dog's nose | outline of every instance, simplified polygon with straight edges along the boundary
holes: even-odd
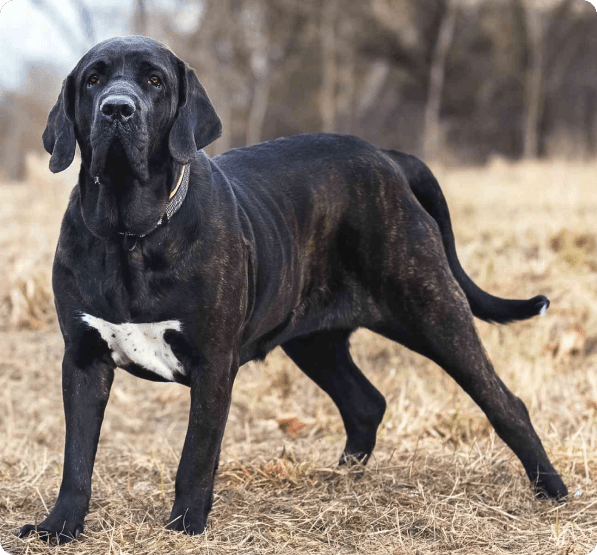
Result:
[[[131,118],[135,111],[135,104],[129,97],[120,95],[112,95],[107,97],[101,102],[100,109],[103,114],[108,118],[113,120],[117,120],[124,122]]]

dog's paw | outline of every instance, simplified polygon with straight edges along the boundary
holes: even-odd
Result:
[[[338,464],[339,466],[358,467],[364,467],[367,463],[370,457],[370,453],[359,452],[353,453],[349,453],[345,451],[341,455]]]
[[[558,474],[554,473],[550,474],[544,473],[533,482],[535,493],[537,499],[554,499],[561,502],[565,501],[568,495],[568,490]]]
[[[78,538],[83,531],[84,527],[84,521],[88,508],[88,497],[82,495],[65,495],[59,496],[55,506],[52,510],[41,523],[36,525],[28,524],[22,527],[18,533],[18,537],[25,538],[35,533],[41,541],[55,545],[68,543]]]
[[[83,530],[83,523],[69,522],[68,518],[62,521],[56,520],[50,521],[49,516],[45,521],[38,525],[28,524],[22,527],[18,534],[19,539],[29,537],[32,533],[36,533],[41,541],[54,545],[58,545],[65,544],[79,537]]]
[[[170,530],[182,532],[188,535],[199,535],[203,533],[206,527],[206,519],[196,516],[193,511],[189,510],[177,516],[172,515],[168,523],[166,524],[166,528]]]

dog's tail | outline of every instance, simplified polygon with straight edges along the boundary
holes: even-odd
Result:
[[[416,198],[423,207],[437,223],[441,233],[448,262],[453,274],[463,290],[467,298],[472,311],[475,316],[487,322],[503,323],[530,318],[544,313],[550,304],[546,296],[540,295],[527,300],[512,300],[499,298],[484,291],[475,284],[465,272],[458,260],[448,207],[438,182],[428,167],[416,157],[395,151],[384,151],[401,167]]]

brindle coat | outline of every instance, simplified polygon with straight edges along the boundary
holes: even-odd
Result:
[[[351,136],[320,134],[302,135],[233,150],[210,160],[200,149],[218,138],[222,126],[194,72],[163,45],[141,36],[106,40],[89,51],[66,79],[43,136],[52,171],[60,172],[72,162],[77,141],[82,159],[80,174],[63,221],[53,271],[56,306],[65,343],[63,373],[66,443],[62,485],[54,508],[41,524],[22,527],[22,537],[36,529],[44,538],[65,543],[81,533],[91,494],[91,478],[100,429],[117,361],[131,373],[147,379],[166,379],[153,371],[151,345],[170,378],[191,388],[189,426],[176,479],[176,494],[168,527],[191,534],[203,532],[212,503],[213,485],[234,379],[241,364],[263,357],[278,344],[334,400],[343,419],[348,437],[341,461],[368,462],[386,406],[384,398],[354,364],[348,349],[350,334],[359,327],[368,328],[432,359],[449,373],[480,406],[500,436],[516,454],[539,493],[558,499],[568,491],[551,465],[521,400],[514,396],[495,373],[477,336],[472,315],[497,323],[527,318],[546,310],[549,302],[542,295],[528,301],[506,301],[483,292],[466,276],[457,259],[447,206],[436,180],[425,165],[412,156],[379,148]],[[189,191],[181,207],[168,224],[154,229],[184,164],[190,164]],[[135,356],[135,344],[125,344],[129,334],[144,344],[142,356]]]

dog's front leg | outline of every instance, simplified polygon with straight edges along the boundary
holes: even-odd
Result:
[[[91,494],[91,479],[101,426],[114,375],[114,366],[105,358],[83,359],[89,357],[89,352],[83,357],[67,350],[63,359],[62,374],[63,397],[66,423],[66,434],[63,476],[58,498],[53,509],[40,525],[26,525],[20,529],[19,537],[25,537],[36,530],[42,540],[54,543],[66,543],[75,538],[82,532]]]
[[[190,535],[200,534],[204,531],[208,514],[212,505],[214,478],[218,463],[221,443],[229,410],[233,382],[238,369],[238,358],[232,355],[221,355],[203,364],[191,374],[191,402],[188,429],[176,478],[174,506],[167,527],[173,530],[182,531]]]

